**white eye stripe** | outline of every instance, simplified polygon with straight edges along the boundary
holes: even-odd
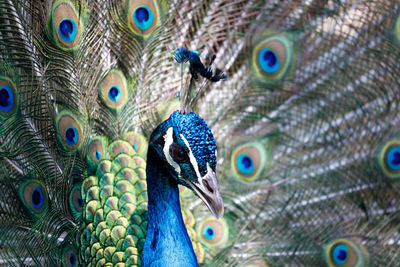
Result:
[[[201,178],[197,161],[194,156],[191,150],[191,148],[186,138],[181,134],[180,135],[181,139],[182,139],[187,147],[188,147],[189,151],[189,158],[193,168],[195,170],[196,174],[199,179]]]
[[[163,151],[167,161],[175,170],[179,175],[181,173],[181,169],[179,165],[173,158],[170,154],[170,148],[174,141],[173,138],[173,129],[171,126],[167,131],[165,136],[164,137],[165,142],[164,144]],[[180,133],[180,137],[188,148],[189,152],[188,154],[190,162],[199,180],[200,179],[202,178],[200,174],[198,164],[196,159],[193,154],[189,143],[185,137],[181,134]]]
[[[169,152],[171,146],[173,142],[173,129],[171,126],[167,131],[166,135],[164,137],[165,143],[163,149],[163,151],[168,163],[173,167],[178,174],[181,172],[179,164],[176,163],[171,156]]]

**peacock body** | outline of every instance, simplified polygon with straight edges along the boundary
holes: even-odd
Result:
[[[182,1],[0,0],[0,266],[210,266],[397,266],[399,252],[400,107],[400,3],[396,0],[227,1]]]

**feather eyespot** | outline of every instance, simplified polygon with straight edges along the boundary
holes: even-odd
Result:
[[[346,261],[348,257],[348,249],[346,245],[342,244],[337,244],[339,245],[334,246],[331,251],[331,256],[336,265],[343,265]]]
[[[178,145],[174,143],[170,146],[170,152],[169,152],[173,159],[178,163],[185,163],[189,162],[189,159],[187,153]]]
[[[9,117],[15,113],[17,109],[18,103],[18,97],[17,92],[13,84],[13,83],[6,79],[2,79],[0,76],[0,118],[4,119]]]
[[[66,1],[59,1],[53,6],[52,17],[52,23],[55,35],[55,38],[57,42],[62,48],[71,49],[75,47],[79,41],[81,34],[81,23],[78,16],[74,6],[70,2]]]
[[[111,70],[105,77],[101,83],[99,93],[100,97],[107,107],[115,111],[119,110],[126,104],[128,97],[128,87],[127,82],[124,76],[121,71],[115,70]]]
[[[102,159],[104,159],[104,151],[103,140],[100,138],[93,138],[95,139],[91,139],[88,144],[88,151],[90,159],[90,161],[94,162],[96,165],[99,164]]]
[[[70,262],[71,267],[74,267],[76,264],[76,257],[74,253],[70,253],[69,260],[69,264]]]
[[[32,204],[34,208],[38,210],[43,206],[44,202],[44,197],[42,189],[38,186],[36,186],[33,190],[32,192],[31,199]]]
[[[227,222],[222,218],[218,219],[212,218],[214,217],[210,217],[203,220],[198,227],[197,232],[200,241],[204,244],[209,247],[221,247],[227,242],[229,234],[229,228]]]
[[[75,22],[70,19],[66,18],[68,19],[63,19],[59,24],[58,30],[61,38],[64,41],[68,43],[72,42],[76,37],[77,33],[77,27]]]
[[[58,137],[65,149],[73,150],[77,149],[80,145],[82,140],[83,134],[82,128],[76,117],[71,113],[66,111],[62,111],[58,116],[56,121]]]
[[[379,161],[381,166],[384,173],[391,178],[400,178],[400,141],[396,140],[392,140],[388,142],[387,142],[383,148],[380,153]]]
[[[254,180],[258,178],[263,172],[265,168],[267,156],[265,149],[261,143],[254,142],[243,144],[238,146],[233,150],[231,158],[231,167],[234,175],[239,179],[243,181],[249,182]]]
[[[44,186],[38,182],[34,180],[30,180],[21,186],[19,192],[22,200],[24,204],[33,214],[38,215],[42,214],[46,209],[47,211],[48,199],[47,192]]]
[[[140,29],[144,31],[148,29],[153,23],[154,19],[153,12],[146,6],[140,6],[136,8],[133,13],[133,19],[136,26]]]
[[[73,127],[68,127],[65,132],[65,139],[68,144],[72,146],[76,145],[76,144],[78,141],[79,137],[78,133],[77,128],[72,126]]]
[[[325,248],[325,255],[327,262],[329,266],[340,266],[344,267],[363,266],[368,260],[368,254],[366,250],[360,245],[356,242],[352,240],[343,238],[332,241]]]
[[[273,82],[282,79],[287,73],[292,61],[293,55],[292,47],[290,42],[286,36],[282,34],[276,35],[269,36],[260,41],[253,49],[253,56],[252,60],[253,62],[254,68],[258,76],[266,81]]]
[[[157,3],[151,0],[132,1],[130,2],[129,13],[129,19],[131,28],[134,33],[138,35],[145,36],[153,32],[156,27],[158,26],[160,18],[159,9]]]
[[[138,133],[134,132],[129,132],[125,134],[123,139],[125,139],[133,148],[136,153],[140,155],[145,155],[147,152],[147,148],[148,144],[146,138],[142,135]]]
[[[179,98],[172,98],[162,105],[159,109],[160,116],[163,121],[168,119],[171,115],[171,114],[180,109],[180,103]]]
[[[77,255],[75,251],[70,244],[64,251],[63,254],[63,266],[68,267],[75,267],[79,265],[78,263],[78,259]]]
[[[259,53],[258,56],[258,62],[260,67],[265,73],[272,74],[279,70],[280,64],[277,54],[272,50],[267,48],[262,48]]]
[[[81,186],[79,185],[75,185],[71,191],[70,193],[69,200],[69,204],[72,211],[72,213],[76,221],[81,221],[82,211],[84,204],[81,194]]]
[[[203,228],[203,232],[202,233],[204,238],[208,240],[212,240],[215,236],[215,232],[211,226],[208,225]]]
[[[106,137],[102,136],[96,136],[91,138],[88,142],[86,150],[86,156],[87,170],[89,174],[92,174],[97,168],[99,164],[103,161],[107,159],[109,159],[109,154],[107,149],[108,145],[108,140]]]
[[[118,86],[113,85],[115,86],[113,86],[109,89],[108,94],[109,99],[113,102],[118,102],[121,97],[121,92],[119,88],[118,87]]]
[[[14,96],[12,90],[8,85],[5,85],[0,88],[0,107],[1,111],[5,112],[9,112],[12,108],[14,103]]]

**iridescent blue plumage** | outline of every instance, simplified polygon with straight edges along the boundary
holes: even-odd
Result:
[[[264,48],[260,50],[258,61],[259,59],[259,64],[262,70],[267,73],[274,73],[279,69],[280,65],[279,60],[275,52],[267,48]]]
[[[65,19],[61,21],[59,25],[59,29],[60,37],[61,37],[63,41],[68,42],[68,43],[73,41],[75,38],[77,34],[77,27],[74,21],[70,19]]]
[[[184,114],[176,111],[164,122],[155,129],[151,136],[149,145],[146,171],[148,188],[148,225],[143,253],[143,266],[198,266],[195,254],[182,217],[179,198],[178,183],[183,184],[196,192],[217,216],[223,212],[222,200],[219,195],[215,173],[216,161],[216,144],[210,129],[202,118],[194,113]]]
[[[32,193],[32,202],[33,206],[35,209],[39,209],[43,206],[44,196],[42,191],[39,186],[35,187]]]
[[[136,8],[134,12],[133,13],[133,18],[135,23],[140,29],[144,31],[151,27],[152,23],[153,25],[154,17],[152,12],[148,7],[144,6],[139,6],[141,7]]]
[[[206,163],[208,162],[213,170],[215,170],[216,164],[216,143],[212,133],[210,129],[204,120],[196,114],[192,112],[187,114],[182,114],[176,110],[170,118],[175,125],[176,129],[178,133],[183,135],[187,140],[196,159],[199,165],[200,172],[206,172]]]
[[[0,110],[2,110],[4,112],[8,112],[13,108],[14,98],[13,93],[11,89],[8,85],[4,85],[0,90]]]
[[[344,264],[347,258],[348,250],[346,246],[342,244],[341,244],[337,246],[333,249],[332,255],[333,261],[336,263],[334,264],[340,265]]]
[[[183,47],[179,47],[181,48],[176,49],[174,59],[179,63],[190,62],[190,67],[189,69],[191,74],[194,79],[198,79],[198,74],[211,81],[212,82],[217,82],[226,79],[226,75],[221,69],[217,68],[214,70],[210,67],[217,56],[213,55],[210,62],[208,67],[205,67],[201,61],[200,57],[200,53],[197,51],[191,51]]]
[[[120,100],[121,96],[120,89],[119,90],[118,86],[112,86],[109,91],[108,94],[109,99],[113,102],[116,102]]]
[[[394,171],[396,171],[400,169],[400,147],[392,147],[387,153],[388,162],[387,164],[390,169]]]
[[[65,133],[65,139],[69,145],[73,145],[72,146],[76,144],[78,139],[78,132],[76,128],[74,127],[68,127]]]
[[[206,228],[205,226],[202,233],[205,238],[209,240],[212,240],[213,236],[214,238],[215,233],[213,229],[210,226],[206,226]]]
[[[187,48],[181,47],[175,50],[175,52],[174,59],[179,63],[183,63],[188,61],[189,59],[189,53],[193,53],[193,52],[188,50]]]

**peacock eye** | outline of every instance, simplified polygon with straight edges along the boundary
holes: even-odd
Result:
[[[209,217],[202,220],[199,225],[197,230],[197,234],[199,238],[200,242],[201,242],[208,247],[223,247],[228,240],[229,236],[229,227],[227,223],[223,218],[217,219]]]
[[[142,36],[146,36],[153,32],[160,23],[160,13],[157,1],[149,0],[138,1],[134,0],[130,0],[129,9],[129,17],[130,27],[133,32],[137,35]]]
[[[76,116],[69,112],[65,111],[60,112],[56,121],[57,125],[57,131],[58,137],[65,149],[74,150],[78,148],[82,142],[83,135],[83,131],[82,126],[78,120]]]
[[[324,247],[326,260],[329,266],[340,266],[344,267],[355,266],[364,266],[364,263],[368,261],[368,253],[362,245],[353,240],[345,238],[340,238],[331,242]]]
[[[290,41],[285,34],[277,34],[264,37],[253,49],[253,60],[252,60],[254,68],[258,76],[267,82],[272,82],[280,80],[284,78],[288,73],[293,60],[293,52],[292,45]]]
[[[53,1],[55,2],[51,16],[52,24],[55,40],[60,47],[64,49],[74,49],[77,45],[81,38],[83,29],[83,25],[81,24],[80,17],[76,11],[74,6],[66,1]]]
[[[75,22],[70,19],[65,19],[61,21],[59,25],[59,33],[62,40],[68,43],[72,42],[75,38],[77,34],[76,26]]]
[[[105,103],[107,107],[113,111],[118,111],[123,108],[127,101],[129,97],[128,83],[125,77],[121,71],[115,69],[111,69],[102,81],[100,85],[99,92],[100,99]]]
[[[69,198],[69,204],[73,215],[75,220],[76,221],[80,222],[82,217],[82,212],[84,204],[81,193],[81,186],[82,185],[78,184],[74,186],[70,193]]]
[[[348,258],[348,250],[347,246],[342,244],[338,244],[332,248],[331,255],[331,256],[336,264],[341,265],[345,263],[347,258]]]
[[[77,255],[74,248],[70,245],[69,245],[64,249],[63,256],[64,260],[63,262],[63,266],[68,267],[75,267],[79,265]]]
[[[16,113],[18,104],[18,93],[15,87],[12,82],[7,79],[2,79],[4,78],[0,77],[0,119],[5,119]]]
[[[180,146],[176,144],[172,144],[170,148],[170,153],[175,161],[179,163],[184,163],[189,162],[189,160],[187,154]]]
[[[399,178],[400,176],[400,141],[395,139],[391,140],[386,143],[381,151],[379,156],[379,160],[381,167],[385,174],[391,178]]]
[[[47,210],[48,204],[48,195],[45,186],[41,184],[35,180],[29,180],[24,184],[20,186],[19,192],[21,199],[24,204],[29,210],[34,215],[40,216]]]
[[[133,19],[135,23],[136,26],[143,31],[146,30],[152,26],[154,20],[152,11],[147,7],[145,6],[141,6],[137,8],[136,8],[133,13]]]

